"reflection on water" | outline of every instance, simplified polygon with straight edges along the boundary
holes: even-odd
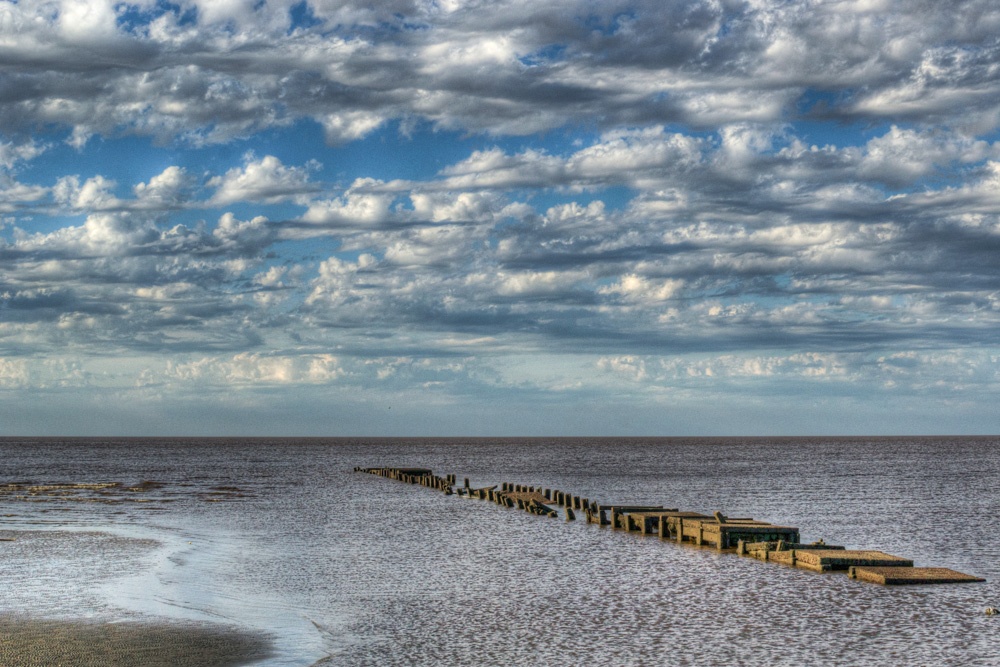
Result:
[[[63,547],[37,548],[0,541],[0,553],[15,544],[25,554],[0,568],[0,599],[49,613],[126,617],[137,613],[238,623],[278,635],[277,665],[309,665],[329,654],[331,665],[494,664],[660,665],[805,664],[868,665],[997,665],[1000,657],[993,646],[998,621],[982,614],[986,606],[997,605],[1000,570],[994,555],[1000,464],[995,439],[608,439],[518,440],[0,441],[0,510],[6,526],[103,530],[77,558]],[[800,527],[804,542],[820,538],[852,548],[871,548],[988,578],[985,584],[888,588],[780,566],[582,523],[570,523],[352,472],[355,466],[422,466],[485,486],[505,481],[560,489],[606,503],[658,504],[705,512],[717,511]],[[28,487],[49,487],[44,502],[26,502]],[[51,592],[59,579],[72,594],[57,605]]]

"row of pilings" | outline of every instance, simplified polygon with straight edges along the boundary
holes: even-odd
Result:
[[[500,506],[520,509],[534,515],[552,517],[557,517],[558,513],[552,506],[562,507],[567,521],[575,520],[575,511],[585,511],[590,521],[591,512],[597,512],[597,504],[579,496],[556,490],[503,482],[498,489],[497,485],[480,488],[471,488],[467,477],[462,487],[456,487],[457,477],[453,474],[442,476],[435,475],[430,469],[420,468],[375,467],[371,468],[355,467],[354,471],[366,473],[389,479],[442,491],[446,495],[458,495],[476,499],[488,500]]]
[[[871,550],[848,550],[841,546],[829,545],[821,540],[807,544],[801,542],[798,528],[773,524],[748,518],[728,517],[719,512],[708,515],[655,505],[602,504],[582,496],[554,489],[505,482],[488,487],[472,488],[467,477],[459,488],[455,474],[439,476],[426,468],[377,467],[372,468],[355,467],[356,471],[440,491],[446,494],[490,501],[500,506],[518,509],[537,516],[558,517],[557,507],[562,509],[566,521],[575,521],[577,512],[584,512],[587,522],[645,535],[656,535],[661,539],[734,551],[739,555],[818,571],[845,570],[854,578],[885,584],[957,583],[984,580],[944,568],[914,568],[911,560]]]
[[[443,477],[433,474],[432,470],[423,468],[391,468],[387,467],[375,468],[367,468],[355,467],[354,472],[363,472],[390,479],[441,491],[446,495],[453,495],[453,488],[456,483],[456,476],[452,474],[447,475]]]

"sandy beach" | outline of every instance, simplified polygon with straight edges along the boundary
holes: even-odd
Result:
[[[0,617],[0,663],[8,667],[52,667],[58,665],[65,667],[123,667],[128,666],[161,667],[233,667],[250,664],[270,655],[270,643],[265,639],[235,630],[198,624],[129,622],[117,623],[59,620],[43,620],[5,615]]]
[[[108,608],[100,590],[103,584],[146,567],[146,558],[162,545],[155,540],[126,537],[101,531],[43,530],[0,530],[0,555],[4,563],[1,576],[4,604],[0,611],[0,664],[5,667],[36,666],[88,667],[149,666],[233,667],[253,664],[272,655],[272,638],[227,625],[190,620],[148,618]]]

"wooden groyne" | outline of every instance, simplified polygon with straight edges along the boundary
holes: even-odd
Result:
[[[828,545],[822,540],[807,544],[801,543],[798,527],[777,525],[744,517],[729,517],[718,511],[710,515],[657,505],[605,504],[564,491],[505,482],[488,487],[472,488],[467,477],[462,487],[457,487],[455,475],[438,476],[426,468],[357,468],[353,470],[437,490],[445,494],[489,501],[506,508],[516,508],[531,514],[553,518],[559,516],[558,507],[566,521],[576,520],[576,512],[582,512],[587,522],[623,531],[657,536],[661,539],[735,553],[740,556],[821,572],[844,571],[853,579],[887,585],[982,582],[986,580],[944,568],[915,567],[912,560],[872,550],[849,550],[842,546]]]

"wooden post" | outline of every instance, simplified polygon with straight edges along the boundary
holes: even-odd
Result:
[[[565,520],[568,521],[574,521],[575,519],[575,515],[572,508],[568,507],[565,509],[566,515]]]
[[[662,516],[659,519],[658,533],[661,540],[666,540],[669,536],[669,531],[667,525],[667,521],[666,517]]]
[[[616,508],[612,507],[611,510],[611,525],[613,529],[619,529],[619,522],[618,517],[620,516],[620,512]]]

